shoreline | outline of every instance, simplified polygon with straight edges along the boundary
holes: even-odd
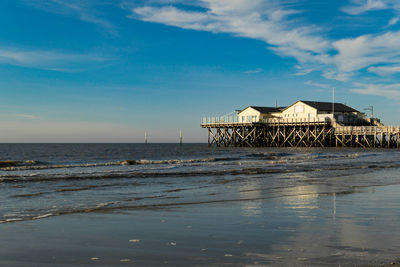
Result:
[[[365,199],[379,200],[378,207],[381,202],[391,203],[399,198],[394,194],[399,189],[400,185],[392,185],[352,194],[335,196],[336,210],[326,208],[332,204],[332,197],[322,195],[304,199],[304,196],[288,196],[283,200],[260,200],[232,203],[219,203],[192,205],[181,207],[174,206],[156,209],[129,211],[125,210],[103,213],[91,213],[67,215],[0,225],[3,246],[7,244],[6,248],[0,252],[0,264],[11,266],[26,266],[30,265],[51,266],[55,264],[70,266],[99,265],[103,266],[128,265],[152,266],[167,265],[175,266],[194,265],[253,265],[257,266],[310,265],[356,264],[360,266],[387,266],[400,265],[397,257],[392,251],[400,239],[400,235],[392,230],[397,226],[380,219],[382,214],[366,213]],[[354,212],[372,216],[371,218],[357,219],[350,217]],[[274,211],[270,209],[280,204],[280,210]],[[376,240],[378,234],[384,241]]]

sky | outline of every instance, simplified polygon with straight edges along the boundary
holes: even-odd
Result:
[[[200,117],[224,115],[251,105],[266,106],[287,106],[298,100],[332,101],[332,88],[335,88],[335,101],[344,103],[368,114],[367,107],[374,106],[374,115],[387,125],[400,125],[400,0],[339,0],[331,1],[309,0],[24,0],[5,0],[0,2],[0,63],[0,142],[143,142],[146,130],[150,142],[178,142],[181,129],[184,142],[206,142],[207,131],[200,128]]]

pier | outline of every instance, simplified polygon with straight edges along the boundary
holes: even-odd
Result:
[[[288,107],[275,108],[265,107],[249,107],[236,113],[235,115],[215,117],[206,117],[201,119],[201,127],[208,130],[208,146],[239,147],[351,147],[374,148],[400,148],[400,126],[384,126],[379,119],[366,117],[363,113],[339,103],[334,104],[336,112],[326,111],[326,106],[333,105],[333,103],[299,101]],[[303,107],[307,104],[311,107]],[[301,106],[303,108],[295,108]]]
[[[335,143],[336,147],[340,146],[345,147],[352,147],[375,148],[400,148],[400,141],[399,137],[400,131],[400,127],[388,126],[363,126],[361,127],[353,126],[334,127],[335,139]]]

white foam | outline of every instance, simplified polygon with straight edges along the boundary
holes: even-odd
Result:
[[[33,219],[40,219],[52,216],[54,214],[50,213],[48,213],[46,214],[37,216],[32,218]]]

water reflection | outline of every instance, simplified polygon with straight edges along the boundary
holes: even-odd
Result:
[[[294,209],[319,209],[318,199],[319,193],[318,186],[312,185],[308,186],[298,186],[291,188],[286,189],[283,196],[282,201],[286,204],[287,208]]]
[[[399,190],[400,186],[396,185],[391,188],[387,187],[379,188],[380,193],[378,198],[374,188],[366,190],[357,190],[352,194],[339,194],[333,193],[329,195],[324,194],[318,195],[318,186],[308,186],[291,188],[286,191],[299,194],[297,195],[283,197],[284,210],[288,211],[293,210],[292,215],[287,215],[286,219],[292,218],[295,224],[290,235],[286,232],[284,237],[282,234],[280,240],[273,242],[272,248],[268,255],[268,259],[274,258],[273,265],[287,264],[300,265],[314,264],[321,265],[337,263],[346,264],[362,263],[367,264],[378,264],[392,261],[394,257],[393,253],[399,248],[400,234],[396,229],[399,217],[392,205],[399,200],[398,195],[395,199],[391,197]]]
[[[336,213],[336,194],[335,191],[332,195],[333,199],[333,216],[335,219]]]
[[[239,191],[239,195],[240,199],[256,199],[252,201],[244,201],[240,203],[242,216],[257,216],[262,215],[262,199],[263,195],[262,190],[262,184],[260,179],[249,179],[244,183],[240,184],[238,189]]]

